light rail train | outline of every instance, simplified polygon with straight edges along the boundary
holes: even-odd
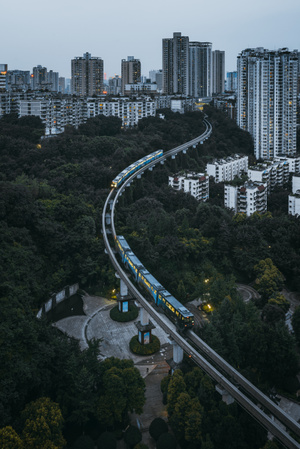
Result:
[[[194,315],[172,295],[168,292],[152,274],[148,271],[137,257],[132,251],[129,245],[124,237],[115,235],[115,239],[116,247],[126,268],[130,270],[133,275],[136,282],[145,287],[152,297],[156,305],[162,308],[165,312],[175,323],[180,330],[191,328],[194,324]]]
[[[132,164],[126,168],[115,177],[112,182],[111,185],[112,188],[116,188],[120,186],[128,177],[144,166],[157,159],[163,155],[163,150],[158,150],[140,159]]]

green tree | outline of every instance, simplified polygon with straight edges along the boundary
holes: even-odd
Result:
[[[156,441],[157,441],[160,435],[168,431],[168,427],[167,423],[161,418],[159,417],[155,418],[154,418],[149,427],[149,432],[152,438]]]
[[[184,381],[183,374],[181,370],[175,370],[171,379],[168,386],[167,403],[167,408],[169,416],[170,416],[174,413],[176,404],[179,396],[182,393],[186,391],[186,385]]]
[[[137,369],[133,365],[132,360],[120,360],[113,358],[108,358],[100,365],[104,375],[102,379],[103,385],[103,391],[98,400],[98,419],[103,423],[107,425],[112,425],[116,422],[121,422],[128,412],[142,413],[144,402],[145,404],[145,383]]]
[[[300,344],[300,306],[298,306],[295,310],[292,316],[292,319],[291,319],[294,332],[297,343]]]
[[[168,433],[163,433],[159,438],[156,445],[156,449],[176,449],[177,445],[176,439],[175,438],[172,434]]]
[[[11,426],[7,426],[7,427],[0,429],[0,445],[1,449],[23,449],[23,443],[21,439],[17,433]]]
[[[132,448],[140,442],[141,442],[142,438],[142,435],[140,431],[137,427],[133,426],[129,426],[129,428],[125,431],[124,438],[125,443],[131,448]]]
[[[254,268],[256,274],[256,278],[255,282],[257,290],[262,296],[265,302],[274,294],[281,290],[284,281],[284,277],[282,274],[273,263],[271,259],[269,258],[260,261]]]
[[[103,432],[99,437],[97,441],[97,448],[100,449],[116,449],[117,444],[117,440],[114,434],[111,432],[105,431],[107,432]]]
[[[201,437],[201,434],[193,433],[193,423],[197,422],[201,423],[201,414],[203,410],[199,403],[198,399],[196,398],[191,399],[188,393],[182,392],[184,393],[179,394],[172,416],[170,418],[170,424],[176,436],[179,440],[188,436],[189,440],[187,441],[200,441]]]
[[[63,448],[65,445],[65,441],[62,435],[63,418],[58,404],[53,402],[48,398],[41,398],[28,404],[22,413],[22,417],[24,424],[22,435],[25,447],[28,449],[43,449],[46,447],[51,447],[59,449]]]
[[[290,306],[290,304],[283,294],[278,293],[274,295],[268,300],[268,304],[276,305],[277,306],[283,310],[284,314],[289,310]]]

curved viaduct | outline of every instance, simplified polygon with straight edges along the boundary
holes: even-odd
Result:
[[[126,180],[118,190],[112,189],[107,197],[102,214],[102,224],[103,236],[106,250],[113,265],[120,278],[126,285],[133,296],[140,304],[156,321],[163,329],[194,361],[201,368],[220,385],[250,414],[278,439],[284,446],[290,449],[300,448],[300,444],[284,429],[286,428],[300,438],[300,425],[244,377],[203,341],[190,330],[187,334],[188,339],[192,341],[193,346],[175,330],[173,325],[166,316],[156,311],[143,296],[137,288],[130,280],[116,258],[113,246],[109,241],[109,234],[115,236],[114,213],[118,198],[126,187],[137,177],[142,175],[145,170],[152,170],[156,164],[163,163],[169,157],[174,157],[180,152],[186,152],[189,148],[194,147],[208,138],[212,132],[212,125],[204,118],[206,129],[204,133],[196,138],[166,152],[158,159],[137,171]],[[230,380],[234,381],[234,384]]]

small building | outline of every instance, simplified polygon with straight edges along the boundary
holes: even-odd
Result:
[[[300,191],[300,175],[295,175],[293,176],[292,177],[292,193],[295,194],[299,189]]]
[[[216,183],[228,181],[232,181],[236,177],[240,177],[242,174],[247,173],[248,167],[248,156],[244,156],[237,154],[223,159],[218,160],[214,160],[212,163],[208,163],[206,167],[206,171],[208,175],[213,177],[213,178]]]
[[[209,197],[209,178],[207,174],[190,172],[184,172],[186,173],[178,174],[173,176],[169,176],[169,185],[175,190],[182,190],[186,193],[188,193],[195,197],[198,201],[205,202]]]
[[[256,182],[267,183],[268,193],[270,193],[276,186],[283,187],[288,182],[289,178],[289,164],[285,157],[282,161],[278,159],[257,164],[257,165],[249,167],[248,172],[248,176],[251,181]]]
[[[263,213],[267,211],[267,190],[266,185],[258,182],[247,182],[243,184],[245,185],[239,187],[225,184],[224,189],[224,203],[225,207],[231,209],[236,213],[243,213],[247,215],[247,216],[251,216],[254,212]]]
[[[289,215],[298,216],[300,215],[300,190],[297,190],[293,195],[289,195],[288,212]]]

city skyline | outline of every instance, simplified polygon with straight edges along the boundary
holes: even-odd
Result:
[[[233,0],[229,3],[214,0],[207,4],[200,4],[195,0],[189,0],[184,4],[185,8],[179,10],[167,2],[162,3],[155,0],[144,8],[135,0],[127,4],[118,0],[110,4],[101,4],[93,0],[87,0],[82,8],[82,2],[67,0],[62,4],[54,0],[48,8],[36,0],[29,0],[25,3],[17,0],[13,3],[6,2],[2,7],[2,33],[6,38],[0,54],[0,62],[7,64],[9,70],[30,70],[39,64],[52,70],[67,78],[71,78],[71,60],[88,51],[93,56],[102,58],[107,79],[112,76],[121,74],[121,60],[132,54],[141,61],[142,74],[148,76],[149,70],[162,68],[162,39],[171,37],[175,31],[190,37],[191,41],[212,42],[212,49],[225,51],[226,72],[236,70],[237,55],[245,48],[263,47],[272,50],[287,47],[291,50],[300,49],[300,41],[297,21],[300,14],[300,2],[296,0],[287,0],[283,3],[279,0],[254,1],[250,2]]]

